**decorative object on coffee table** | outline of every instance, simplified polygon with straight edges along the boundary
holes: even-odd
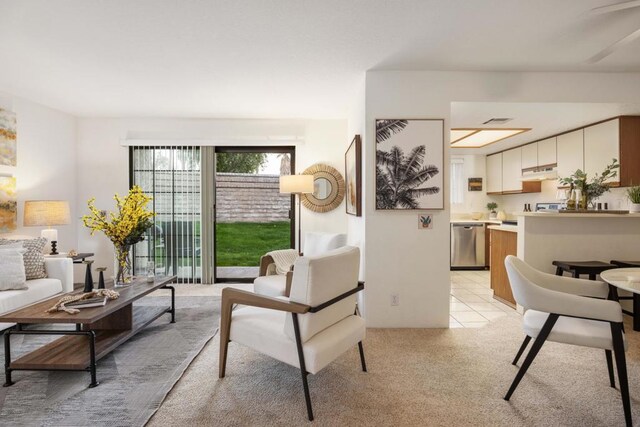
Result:
[[[91,269],[91,265],[93,262],[92,260],[83,261],[83,263],[86,264],[86,270],[85,279],[84,290],[83,290],[85,293],[90,292],[93,290],[93,279]]]
[[[114,197],[117,207],[117,212],[112,212],[108,214],[104,211],[97,209],[95,205],[95,198],[89,199],[88,204],[90,214],[82,217],[84,225],[91,229],[91,235],[96,231],[102,231],[113,243],[115,256],[114,265],[114,283],[115,287],[127,286],[131,283],[133,278],[131,262],[129,255],[132,245],[144,240],[144,234],[153,224],[152,219],[155,215],[153,211],[146,209],[146,205],[153,199],[146,195],[139,186],[133,186],[126,197],[122,198],[117,193]]]
[[[99,273],[99,276],[98,289],[105,289],[104,271],[106,271],[106,267],[100,267],[96,269]]]

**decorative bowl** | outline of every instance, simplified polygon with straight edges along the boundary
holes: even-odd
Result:
[[[472,212],[471,214],[471,218],[474,220],[480,220],[483,216],[484,215],[483,212]]]

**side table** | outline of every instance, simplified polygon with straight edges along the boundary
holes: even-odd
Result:
[[[75,264],[83,264],[86,258],[90,258],[94,256],[94,253],[79,253],[73,256],[63,255],[45,255],[45,257],[64,257],[71,258],[74,265]],[[89,270],[91,269],[91,264],[87,264],[86,269]]]

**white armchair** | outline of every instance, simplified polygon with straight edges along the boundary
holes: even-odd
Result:
[[[358,282],[359,260],[359,248],[346,246],[315,257],[304,256],[296,259],[290,298],[275,298],[230,288],[223,289],[220,334],[219,378],[225,377],[227,351],[229,341],[246,346],[297,368],[301,370],[303,385],[309,420],[314,420],[306,375],[317,373],[343,353],[357,344],[359,348],[362,370],[366,372],[366,367],[362,343],[365,336],[365,321],[355,314],[356,293],[364,289],[364,284]],[[235,304],[246,307],[232,310]]]
[[[546,340],[563,343],[594,348],[604,349],[607,363],[611,388],[615,386],[611,350],[615,354],[626,425],[631,426],[631,411],[625,358],[626,342],[624,336],[622,310],[619,302],[601,299],[608,296],[608,287],[605,283],[551,275],[534,269],[519,258],[507,255],[505,262],[507,272],[515,300],[524,308],[523,327],[526,336],[513,362],[514,366],[533,337],[535,340],[504,399],[508,401]]]
[[[259,275],[254,281],[254,292],[262,295],[273,296],[288,296],[290,291],[292,277],[291,272],[284,274],[277,274],[274,267],[275,260],[268,254],[261,257]],[[320,255],[328,251],[342,247],[346,245],[346,234],[336,233],[312,232],[308,232],[304,234],[304,243],[302,255],[309,256],[315,256]],[[289,250],[295,255],[295,249]]]

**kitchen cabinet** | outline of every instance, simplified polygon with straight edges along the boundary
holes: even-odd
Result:
[[[522,170],[535,168],[539,165],[538,158],[538,143],[527,144],[521,147],[521,166]]]
[[[537,142],[537,150],[538,166],[548,166],[557,164],[556,151],[556,137],[553,137]]]
[[[620,154],[619,150],[620,142],[620,119],[615,119],[584,128],[584,169],[590,180],[595,174],[599,174],[615,159],[620,160]],[[606,181],[608,182],[619,183],[619,176]]]
[[[486,186],[487,194],[502,194],[502,153],[491,155],[486,156],[486,179],[487,181]]]
[[[521,181],[522,173],[521,147],[490,155],[486,156],[486,160],[487,194],[513,194],[541,192],[541,185],[540,181],[534,182],[525,182]]]
[[[583,128],[575,131],[560,135],[557,138],[557,173],[559,178],[564,178],[570,176],[578,169],[584,170],[583,158],[584,160],[584,136],[583,138],[584,132]]]
[[[521,155],[522,151],[520,147],[502,152],[502,189],[503,193],[508,192],[521,192],[522,188],[522,183],[521,179],[522,175],[522,170]]]
[[[509,255],[516,255],[517,247],[517,234],[516,232],[491,229],[490,244],[490,263],[491,267],[490,271],[491,287],[494,292],[494,298],[515,308],[516,303],[512,293],[510,284],[504,263],[504,259]]]

